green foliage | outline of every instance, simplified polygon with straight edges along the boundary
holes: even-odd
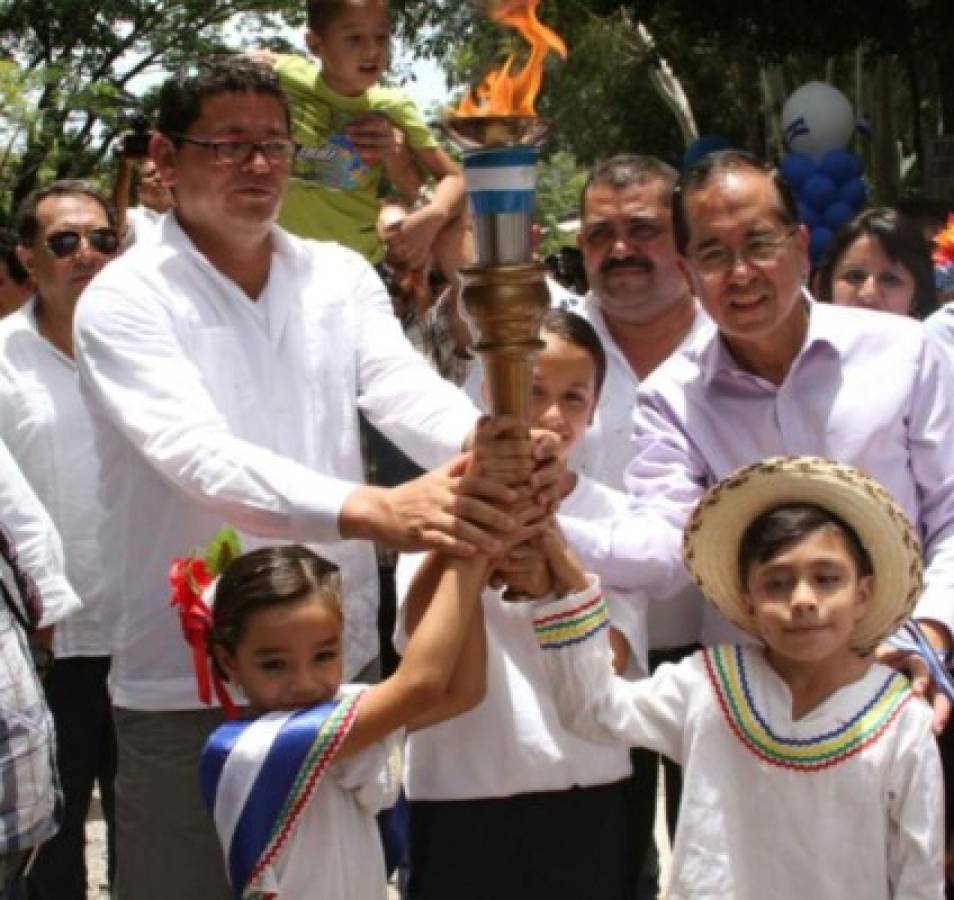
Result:
[[[220,575],[231,560],[242,554],[241,542],[233,526],[227,525],[221,528],[206,548],[204,555],[204,560],[207,571],[213,575]]]
[[[538,165],[538,174],[535,219],[544,229],[540,250],[541,257],[557,252],[563,244],[572,242],[572,238],[559,230],[558,223],[579,217],[581,195],[588,171],[578,165],[573,155],[565,151],[557,151]]]
[[[51,177],[86,177],[101,169],[112,139],[143,106],[141,76],[161,77],[161,73],[252,44],[281,44],[277,31],[287,23],[300,24],[303,18],[303,0],[88,0],[80,6],[75,0],[20,0],[0,5],[0,59],[7,61],[5,75],[0,76],[2,96],[18,98],[20,102],[4,106],[2,125],[8,151],[0,157],[0,180],[10,204],[6,214],[41,180]]]
[[[667,60],[687,94],[700,134],[721,133],[734,145],[768,156],[774,152],[768,136],[780,110],[765,112],[762,77],[770,74],[775,99],[810,79],[828,80],[854,100],[860,60],[863,91],[861,110],[879,124],[875,142],[891,148],[896,140],[919,156],[926,141],[954,121],[954,20],[950,0],[807,0],[786,4],[771,0],[724,0],[716,4],[685,0],[543,0],[538,13],[565,38],[571,54],[565,64],[551,58],[537,111],[554,122],[550,146],[568,150],[584,167],[620,151],[650,153],[678,165],[685,146],[673,114],[653,87],[649,76],[659,58]],[[474,84],[514,39],[481,15],[482,0],[391,0],[400,32],[418,54],[440,58],[454,85]],[[647,52],[634,27],[637,20],[646,25],[656,42],[655,50]],[[873,173],[882,170],[873,147],[863,150]],[[891,76],[876,83],[875,73],[888,65]]]

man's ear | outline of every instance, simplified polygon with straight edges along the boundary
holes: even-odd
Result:
[[[809,230],[805,224],[802,223],[797,226],[797,230],[795,238],[803,257],[803,276],[807,283],[811,270],[810,255],[809,251],[810,243],[810,234]]]
[[[155,164],[159,177],[163,184],[171,188],[175,186],[177,167],[177,149],[171,140],[159,131],[154,131],[149,143],[149,156]]]
[[[22,266],[32,278],[34,274],[35,268],[34,252],[33,248],[20,244],[16,245],[16,254]]]

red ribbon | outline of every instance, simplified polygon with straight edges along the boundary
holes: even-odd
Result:
[[[207,705],[211,705],[211,694],[213,690],[228,719],[237,718],[237,710],[220,677],[210,665],[209,652],[209,637],[212,626],[212,613],[202,596],[203,591],[212,583],[213,578],[208,571],[204,560],[196,557],[177,557],[173,561],[169,571],[169,580],[172,587],[171,605],[177,608],[184,637],[192,652],[199,699]]]

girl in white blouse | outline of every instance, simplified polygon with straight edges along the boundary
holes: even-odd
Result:
[[[385,900],[384,856],[374,814],[395,802],[400,778],[400,753],[395,754],[406,726],[420,727],[470,708],[483,696],[484,641],[478,598],[487,578],[487,558],[442,559],[432,589],[410,599],[421,621],[395,674],[373,686],[343,685],[342,602],[339,568],[301,545],[254,549],[230,561],[217,583],[182,609],[183,622],[206,632],[216,671],[211,680],[222,698],[222,675],[241,689],[248,702],[248,717],[227,722],[212,733],[201,756],[200,777],[204,798],[214,818],[235,896],[265,896],[282,900]],[[211,591],[211,610],[203,598]]]

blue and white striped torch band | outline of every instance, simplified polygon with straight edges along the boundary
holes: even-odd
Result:
[[[536,148],[520,146],[469,152],[464,157],[464,170],[467,194],[474,214],[483,215],[514,213],[533,213],[535,200],[536,164],[539,153]]]

